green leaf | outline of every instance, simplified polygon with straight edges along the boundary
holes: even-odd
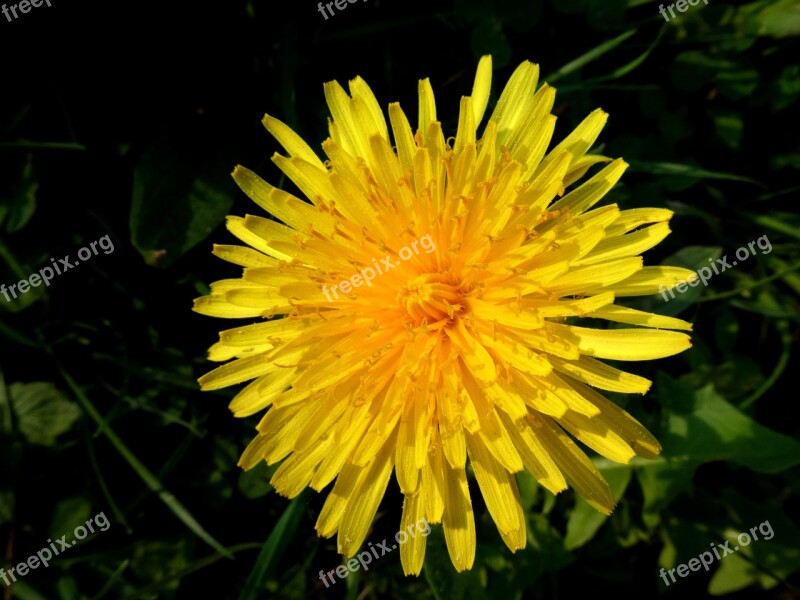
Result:
[[[20,466],[20,461],[23,449],[23,445],[19,439],[13,435],[13,425],[12,412],[9,398],[8,389],[5,384],[4,373],[0,368],[0,527],[6,523],[13,520],[16,503],[14,489]]]
[[[748,587],[757,582],[757,571],[753,567],[742,555],[737,554],[733,554],[729,556],[725,556],[725,560],[719,562],[719,567],[714,573],[708,587],[708,593],[714,596],[725,595]]]
[[[29,153],[24,167],[18,181],[14,184],[10,202],[0,201],[0,223],[4,223],[4,228],[7,233],[13,233],[22,229],[34,215],[37,204],[36,196],[39,185],[33,173],[33,154]]]
[[[722,539],[729,540],[731,549],[739,548],[736,553],[725,557],[709,583],[709,593],[719,595],[757,583],[764,589],[770,589],[800,569],[800,549],[795,541],[800,538],[800,530],[781,507],[771,503],[755,502],[734,490],[725,489],[719,497],[719,501],[730,507],[733,520],[729,520],[721,534]],[[744,546],[737,536],[744,531],[753,539]],[[728,560],[735,558],[734,567],[739,573],[728,567]]]
[[[91,506],[85,498],[77,497],[61,500],[56,506],[49,531],[52,536],[59,537],[67,533],[68,542],[73,539],[73,533],[76,527],[85,525],[86,521],[91,517]]]
[[[714,121],[717,134],[724,143],[731,149],[738,149],[740,145],[743,133],[743,121],[741,115],[733,111],[719,111],[711,115]]]
[[[573,556],[565,549],[564,540],[546,515],[533,513],[528,516],[528,540],[530,549],[536,556],[538,567],[543,573],[557,570],[567,565],[573,560]]]
[[[795,65],[786,66],[781,72],[779,79],[775,82],[771,97],[772,107],[773,111],[781,110],[795,103],[800,96],[800,65]],[[797,163],[798,159],[796,157],[793,161],[794,168],[800,168]]]
[[[732,99],[741,99],[750,96],[757,88],[759,84],[759,75],[757,70],[750,68],[738,67],[720,71],[717,75],[717,83],[720,93],[725,96]]]
[[[239,491],[248,499],[254,499],[264,497],[273,490],[273,486],[268,482],[278,467],[278,463],[269,467],[263,462],[252,469],[240,473],[238,484]]]
[[[694,523],[681,519],[669,522],[661,531],[664,544],[658,558],[658,566],[667,569],[674,568],[677,564],[685,562],[704,551],[708,550],[710,541],[719,539],[702,524]],[[659,587],[664,586],[664,582],[660,578]],[[666,581],[670,581],[670,585],[674,585],[668,576]]]
[[[669,413],[666,426],[661,438],[664,456],[673,459],[709,461],[716,460],[731,460],[761,473],[776,473],[800,463],[800,442],[762,426],[740,411],[715,392],[713,386],[709,385],[694,393],[694,407],[689,415]]]
[[[761,36],[768,36],[776,38],[781,38],[800,35],[800,0],[766,0],[742,7],[741,12],[747,19],[748,30],[753,34]]]
[[[683,458],[664,457],[635,471],[642,490],[644,499],[642,514],[644,522],[650,526],[654,526],[660,521],[658,513],[669,505],[673,499],[685,492],[692,493],[692,479],[697,468],[702,464],[702,460],[691,460]]]
[[[566,532],[564,543],[566,549],[572,550],[583,545],[592,539],[608,517],[599,512],[579,497],[567,523]],[[615,500],[620,501],[630,481],[632,473],[631,468],[605,468],[602,464],[597,466],[608,483]]]
[[[11,434],[13,428],[11,407],[8,394],[8,388],[6,387],[4,374],[1,368],[0,371],[0,435],[5,434]]]
[[[14,597],[20,600],[49,600],[49,598],[39,592],[28,584],[26,581],[21,580],[14,583],[13,589]]]
[[[66,398],[64,394],[57,389],[53,383],[45,382],[24,383],[14,383],[9,388],[10,401],[16,416],[19,430],[29,443],[44,446],[51,446],[55,443],[58,436],[68,431],[81,415],[80,410],[78,406]]]
[[[189,149],[158,145],[150,149],[142,158],[134,173],[133,188],[130,218],[131,238],[134,245],[149,265],[169,266],[194,246],[208,237],[211,232],[223,222],[233,203],[232,191],[235,187],[228,175],[231,169],[222,162],[199,158],[192,160],[192,153]]]
[[[701,268],[709,266],[722,256],[722,248],[709,246],[698,246],[688,246],[664,259],[661,263],[663,265],[683,267],[696,272]],[[660,314],[674,316],[680,314],[695,302],[703,292],[704,288],[701,280],[693,287],[688,284],[684,285],[678,284],[686,290],[682,291],[676,287],[657,296],[658,305],[656,310]],[[665,295],[667,300],[662,303]]]
[[[636,470],[642,488],[645,502],[643,511],[650,523],[653,515],[668,505],[678,494],[691,489],[692,478],[697,466],[712,461],[730,461],[743,465],[756,472],[776,473],[800,463],[800,443],[786,436],[759,425],[716,393],[710,384],[697,392],[660,372],[656,380],[659,401],[667,407],[663,429],[658,437],[664,447],[659,460],[643,463],[643,468]],[[641,463],[634,461],[636,467]]]
[[[539,484],[535,478],[526,470],[524,470],[515,474],[515,478],[519,489],[522,506],[525,511],[529,510],[534,504],[538,497]]]
[[[698,90],[710,82],[717,70],[729,67],[732,63],[724,60],[710,57],[698,50],[684,51],[676,56],[674,65],[669,73],[674,84],[680,91],[693,92]]]
[[[431,526],[431,532],[426,541],[426,554],[423,569],[423,573],[430,588],[436,600],[448,600],[452,598],[481,599],[486,597],[486,576],[485,569],[480,567],[477,556],[475,566],[470,570],[457,573],[454,568],[446,546],[442,526]]]
[[[186,538],[180,538],[177,542],[157,541],[144,539],[133,545],[131,550],[125,556],[131,560],[131,569],[141,581],[161,581],[169,580],[172,573],[184,570],[188,564],[188,555],[186,547],[187,542]],[[162,586],[177,592],[179,582],[174,580],[167,585]]]

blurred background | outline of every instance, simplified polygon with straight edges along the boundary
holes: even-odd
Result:
[[[800,0],[700,3],[666,21],[652,0],[463,0],[419,3],[372,0],[350,4],[325,20],[314,2],[258,1],[93,4],[53,0],[10,21],[0,15],[0,282],[8,286],[108,235],[114,246],[9,302],[0,295],[0,562],[7,570],[101,512],[111,523],[9,587],[0,582],[3,599],[215,598],[570,598],[618,590],[622,595],[791,599],[800,597],[800,422],[796,389],[800,244],[798,100],[800,96]],[[195,315],[190,304],[215,280],[239,275],[238,269],[211,256],[211,245],[235,240],[224,228],[225,214],[260,214],[229,177],[235,164],[247,165],[278,187],[288,185],[268,159],[279,148],[259,123],[265,111],[288,123],[317,150],[328,132],[322,82],[364,76],[383,106],[398,100],[415,123],[417,79],[430,76],[445,131],[454,136],[460,96],[470,93],[478,56],[494,55],[493,101],[517,63],[531,59],[556,89],[557,141],[597,106],[611,114],[596,152],[625,158],[632,166],[607,199],[623,208],[666,207],[675,212],[669,238],[645,256],[645,262],[699,268],[766,235],[771,247],[666,303],[657,295],[627,303],[693,321],[693,349],[670,359],[626,365],[656,383],[646,397],[609,395],[651,429],[665,447],[662,459],[621,465],[595,460],[621,501],[608,519],[566,491],[555,498],[524,473],[518,477],[528,518],[528,548],[512,555],[503,544],[478,493],[473,493],[479,546],[473,571],[457,575],[449,562],[440,526],[433,526],[422,576],[404,578],[397,551],[327,589],[317,575],[341,564],[334,540],[318,540],[313,527],[326,495],[308,491],[292,502],[272,492],[266,465],[244,474],[235,466],[259,419],[234,420],[226,406],[236,390],[200,394],[195,379],[211,368],[204,352],[231,323]],[[768,520],[775,538],[757,542],[667,587],[658,574]],[[398,531],[402,497],[393,481],[367,540],[377,543]]]

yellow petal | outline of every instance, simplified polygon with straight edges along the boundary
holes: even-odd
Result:
[[[611,158],[599,155],[584,155],[584,156],[577,158],[570,166],[569,170],[564,179],[564,185],[569,186],[576,181],[583,177],[590,167],[596,164],[611,162]]]
[[[477,126],[482,120],[490,96],[492,73],[492,59],[491,55],[485,55],[480,58],[477,69],[471,95],[474,114],[474,122]]]
[[[555,357],[549,358],[555,369],[561,372],[595,387],[605,390],[622,393],[636,393],[643,394],[647,392],[652,384],[650,380],[619,370],[604,363],[587,356],[581,356],[579,360],[571,361]]]
[[[692,324],[686,321],[672,317],[651,313],[617,305],[611,304],[586,314],[587,317],[600,318],[611,321],[656,328],[685,330],[692,331]]]
[[[255,378],[276,370],[276,367],[265,359],[264,355],[259,355],[253,357],[238,359],[217,368],[198,379],[202,390],[206,391],[219,389]]]
[[[368,109],[373,122],[382,138],[388,141],[388,131],[385,119],[379,103],[371,89],[365,81],[358,76],[349,81],[349,89],[352,97],[362,102]]]
[[[252,317],[261,316],[262,310],[257,308],[236,306],[225,300],[224,296],[212,294],[195,299],[192,310],[203,315],[220,318],[234,318],[238,319]]]
[[[584,316],[590,312],[597,310],[609,304],[613,304],[614,298],[613,293],[605,292],[579,300],[569,300],[559,301],[535,299],[526,299],[522,301],[522,305],[528,308],[535,310],[542,318],[557,318],[575,316]]]
[[[242,418],[255,414],[271,405],[276,394],[286,389],[296,375],[296,369],[276,369],[266,375],[262,376],[254,382],[250,384],[231,401],[229,407],[236,417]]]
[[[394,437],[383,446],[369,466],[365,468],[350,496],[345,507],[338,533],[337,542],[338,552],[348,557],[353,556],[363,542],[371,525],[381,500],[385,493],[393,467],[393,459]]]
[[[499,417],[497,409],[489,404],[484,393],[477,385],[470,373],[462,371],[462,381],[467,392],[479,424],[478,433],[493,455],[508,471],[515,472],[522,470],[523,463],[505,427]]]
[[[268,443],[264,446],[264,456],[268,464],[272,465],[283,459],[290,454],[297,441],[298,437],[317,411],[325,397],[311,397],[302,403],[283,408],[273,406],[267,413],[257,427],[268,439]],[[287,418],[287,414],[292,416]]]
[[[445,507],[443,465],[445,461],[441,447],[435,445],[432,447],[430,460],[425,463],[422,470],[422,478],[420,490],[425,510],[426,519],[429,523],[434,524],[441,522]],[[437,434],[434,431],[434,440]]]
[[[270,483],[278,493],[288,498],[294,498],[306,488],[311,480],[317,467],[332,446],[332,438],[328,437],[301,453],[295,452],[282,463],[271,478]]]
[[[618,295],[624,283],[634,277],[637,272],[643,269],[643,259],[639,257],[628,257],[597,265],[589,265],[572,268],[566,273],[551,281],[546,285],[546,289],[556,296],[563,296],[577,294],[592,294],[601,291],[610,291]]]
[[[222,259],[237,265],[245,267],[275,267],[278,263],[275,259],[265,255],[251,248],[242,246],[214,244],[213,249],[214,255]]]
[[[276,153],[272,157],[273,162],[300,190],[313,204],[318,205],[325,203],[329,203],[334,196],[334,191],[329,179],[327,170],[297,157],[287,158]]]
[[[421,493],[411,495],[405,495],[403,505],[400,530],[406,532],[406,542],[400,545],[400,554],[402,567],[405,575],[417,575],[421,572],[424,560],[426,545],[426,538],[430,531],[430,526],[424,519],[424,504]]]
[[[607,234],[611,236],[622,235],[642,225],[669,221],[674,214],[671,210],[660,208],[635,208],[621,211],[618,218],[612,225],[607,228]]]
[[[543,320],[534,310],[523,310],[515,311],[511,306],[492,302],[488,302],[475,298],[470,298],[469,303],[471,312],[477,318],[502,325],[506,325],[525,329],[534,329],[542,326]]]
[[[476,140],[476,129],[477,125],[474,116],[474,112],[471,98],[462,96],[460,108],[456,139],[454,149],[456,153],[460,153],[466,145],[474,144]]]
[[[535,477],[537,481],[552,493],[556,494],[566,489],[567,483],[560,470],[544,446],[537,433],[538,429],[532,425],[537,422],[532,415],[512,423],[509,417],[503,415],[502,417],[511,436],[520,453],[526,469]]]
[[[495,382],[497,375],[494,362],[484,346],[476,340],[470,332],[465,328],[463,320],[457,319],[453,327],[444,330],[447,335],[458,349],[462,359],[468,367],[472,375],[481,383],[485,385]]]
[[[636,296],[656,294],[663,291],[667,291],[682,282],[694,282],[697,278],[697,274],[693,271],[681,267],[661,266],[649,266],[643,268],[626,279],[606,285],[606,288],[621,297],[628,296]]]
[[[597,418],[590,418],[569,410],[565,415],[555,420],[580,441],[607,458],[620,463],[627,464],[636,454],[626,441],[615,432],[607,427]]]
[[[426,78],[419,81],[418,87],[419,103],[419,109],[418,130],[423,140],[424,145],[427,146],[432,142],[429,138],[429,126],[436,121],[436,108],[433,90],[429,79]]]
[[[649,459],[657,458],[661,450],[661,445],[653,435],[640,423],[628,413],[591,388],[573,380],[569,384],[586,397],[600,409],[600,414],[593,418],[604,427],[616,433],[635,451],[638,456]]]
[[[311,323],[310,319],[280,318],[264,322],[230,329],[220,332],[220,340],[231,346],[240,346],[244,347],[262,344],[269,341],[277,345],[293,339],[308,329]]]
[[[229,231],[239,239],[262,253],[281,261],[285,261],[291,259],[288,255],[278,252],[269,245],[269,238],[262,237],[261,232],[254,230],[254,225],[260,224],[259,217],[251,217],[247,219],[239,217],[229,216],[226,220],[226,226]],[[290,231],[289,228],[271,221],[276,227],[282,227]]]
[[[341,397],[348,397],[357,384],[353,380],[348,387],[346,383],[322,394],[324,399],[315,412],[309,419],[295,441],[292,448],[294,453],[305,453],[308,449],[317,445],[323,440],[329,437],[333,439],[330,433],[332,428],[348,407],[346,403],[341,401]]]
[[[479,436],[467,435],[467,442],[470,460],[487,507],[504,540],[512,552],[525,547],[526,539],[526,527],[519,492],[515,480],[512,475],[497,462],[486,448]]]
[[[500,96],[490,119],[497,124],[497,139],[500,144],[505,144],[506,140],[514,131],[520,121],[530,107],[539,74],[539,66],[524,60],[514,71]]]
[[[316,523],[315,528],[321,537],[328,538],[334,535],[339,528],[348,501],[352,495],[361,475],[365,468],[345,464],[325,502]]]
[[[604,197],[614,186],[627,168],[628,164],[623,159],[616,159],[587,181],[552,205],[548,210],[557,211],[574,216],[579,215],[590,208]]]
[[[417,431],[415,416],[415,402],[408,402],[403,410],[398,429],[395,460],[396,466],[396,477],[402,493],[407,496],[417,492],[420,476],[420,472],[415,463],[415,439]]]
[[[460,395],[461,385],[456,373],[450,369],[444,369],[441,374],[441,388],[436,395],[436,407],[442,446],[448,462],[455,468],[463,468],[466,460],[466,447],[462,422],[463,407],[460,402]]]
[[[248,169],[239,165],[234,170],[232,176],[241,189],[246,194],[263,209],[278,218],[290,227],[304,233],[308,224],[313,224],[317,230],[329,235],[334,231],[332,220],[312,206],[302,201],[290,194],[272,186]],[[313,201],[313,197],[308,199]]]
[[[582,353],[587,355],[617,360],[650,360],[674,355],[691,347],[691,340],[688,335],[674,331],[639,329],[614,329],[604,330],[548,323],[548,330],[576,344]]]
[[[609,115],[600,109],[596,109],[585,118],[583,122],[552,150],[542,162],[539,170],[547,166],[548,163],[565,150],[569,152],[574,157],[573,161],[579,160],[592,146],[605,125]]]
[[[626,235],[607,237],[595,246],[590,253],[574,264],[594,264],[623,257],[638,255],[660,243],[671,232],[668,223],[659,223]]]
[[[389,106],[389,113],[395,144],[397,148],[397,153],[403,168],[407,170],[412,168],[417,150],[412,131],[408,119],[398,103],[391,103]]]
[[[594,465],[588,458],[562,430],[547,417],[541,416],[536,419],[535,432],[548,452],[564,475],[568,483],[592,506],[602,513],[607,515],[611,513],[616,503],[606,481]]]
[[[476,545],[476,536],[473,512],[465,470],[461,469],[454,469],[445,461],[441,461],[444,488],[443,492],[444,500],[444,509],[442,520],[446,543],[451,560],[457,572],[461,572],[472,567],[474,561]]]
[[[526,165],[522,175],[525,180],[529,180],[534,173],[545,154],[552,138],[556,119],[551,113],[555,97],[555,90],[549,86],[545,84],[535,94],[529,108],[526,109],[527,114],[523,116],[514,133],[506,143],[514,159],[519,161]]]
[[[338,143],[348,152],[355,156],[366,156],[365,138],[360,135],[361,131],[352,117],[350,98],[338,82],[334,81],[324,83],[324,94],[338,134],[334,139]]]
[[[347,468],[345,462],[352,452],[356,445],[361,439],[371,421],[371,416],[369,412],[370,404],[364,404],[360,406],[349,406],[344,416],[340,421],[334,435],[335,443],[316,471],[309,486],[319,492],[332,481],[340,472]]]
[[[279,120],[266,114],[261,122],[265,127],[285,149],[291,156],[295,156],[311,164],[317,168],[324,170],[324,166],[322,162],[304,140],[287,125]]]

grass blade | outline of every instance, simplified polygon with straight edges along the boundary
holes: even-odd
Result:
[[[611,50],[617,47],[636,33],[637,29],[631,29],[612,39],[599,45],[577,58],[563,66],[545,79],[548,83],[552,83],[596,60]]]
[[[229,558],[233,557],[222,545],[209,534],[173,494],[166,490],[157,477],[142,463],[116,434],[96,408],[68,373],[57,362],[57,367],[65,381],[86,413],[94,420],[100,430],[145,483],[150,490],[157,494],[178,519],[182,521],[191,531],[215,550]]]
[[[238,600],[257,600],[263,596],[264,584],[274,571],[299,524],[308,490],[305,490],[301,495],[292,500],[274,527],[269,537],[264,544],[253,569],[248,578],[243,591]]]

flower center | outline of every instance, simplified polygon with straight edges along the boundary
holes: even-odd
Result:
[[[462,290],[460,284],[450,274],[428,273],[414,277],[398,295],[398,301],[404,308],[417,325],[426,320],[429,324],[445,320],[452,320],[465,309],[465,304]]]

